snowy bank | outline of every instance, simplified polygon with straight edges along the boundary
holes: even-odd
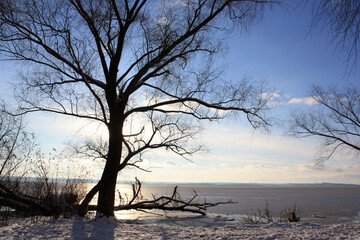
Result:
[[[117,221],[109,219],[86,220],[76,217],[71,219],[49,220],[43,220],[36,223],[32,223],[26,219],[17,219],[10,222],[6,225],[0,227],[0,239],[88,239],[97,239],[101,240],[116,239],[215,239],[360,239],[360,224],[347,225],[343,224],[324,225],[312,223],[276,223],[263,225],[249,226],[244,226],[239,224],[207,225],[203,225],[210,222],[201,218],[189,220],[184,219],[180,221],[162,221],[155,223],[151,223],[132,221]]]

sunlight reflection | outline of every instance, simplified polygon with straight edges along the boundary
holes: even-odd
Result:
[[[134,210],[128,210],[124,211],[116,211],[115,214],[116,219],[121,220],[137,220],[141,219],[144,214],[144,213]]]

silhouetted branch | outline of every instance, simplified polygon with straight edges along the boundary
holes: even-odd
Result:
[[[312,6],[313,15],[312,24],[312,29],[319,25],[321,29],[329,30],[330,41],[341,51],[347,52],[347,59],[349,74],[356,66],[359,52],[360,28],[360,2],[356,0],[338,1],[325,1],[327,0],[313,1],[304,0],[302,1]]]
[[[335,152],[345,149],[352,151],[357,157],[360,150],[359,140],[360,134],[360,123],[359,119],[360,107],[360,95],[358,90],[353,88],[352,89],[348,88],[338,91],[332,88],[327,89],[323,89],[319,87],[313,87],[313,100],[317,103],[310,112],[293,113],[293,121],[291,131],[296,137],[304,137],[315,136],[319,137],[322,141],[320,156],[317,162],[321,162],[327,160],[333,156]]]

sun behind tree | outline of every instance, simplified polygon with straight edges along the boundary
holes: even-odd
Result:
[[[114,215],[115,190],[118,173],[127,167],[140,167],[143,152],[154,149],[164,148],[186,158],[200,150],[201,146],[194,144],[191,140],[200,132],[199,120],[219,120],[234,112],[242,112],[254,128],[263,127],[268,123],[264,114],[268,101],[262,87],[246,79],[234,82],[221,79],[221,70],[211,66],[212,58],[221,50],[222,42],[218,36],[236,26],[245,27],[260,15],[267,1],[205,0],[166,1],[126,0],[73,0],[61,1],[45,0],[41,1],[31,0],[3,0],[0,6],[0,50],[4,59],[27,62],[22,71],[23,86],[17,90],[20,114],[41,111],[66,115],[100,122],[107,127],[109,134],[106,151],[103,155],[106,161],[102,176],[98,184],[89,192],[80,209],[80,213],[84,214],[88,204],[95,194],[99,192],[97,213],[109,216]]]

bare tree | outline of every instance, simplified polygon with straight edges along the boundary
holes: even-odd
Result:
[[[312,106],[310,112],[293,113],[293,119],[292,132],[295,136],[302,137],[306,137],[313,136],[318,137],[323,140],[317,161],[319,163],[329,159],[337,152],[341,150],[345,150],[353,154],[356,159],[359,155],[360,151],[360,93],[357,89],[351,88],[347,88],[342,91],[339,91],[333,88],[325,89],[318,87],[314,87],[312,93],[314,101],[317,103],[316,106]]]
[[[22,69],[23,87],[18,93],[21,114],[40,111],[60,114],[99,122],[107,127],[109,135],[106,152],[97,152],[107,159],[100,181],[87,195],[80,209],[83,214],[92,197],[98,192],[97,212],[109,216],[114,214],[115,189],[118,173],[127,167],[140,167],[142,152],[150,150],[164,148],[186,158],[202,148],[190,143],[200,130],[199,120],[220,120],[234,111],[244,113],[251,125],[256,128],[268,124],[264,114],[268,100],[260,87],[246,79],[235,82],[221,79],[221,69],[211,67],[211,58],[222,49],[221,34],[238,24],[245,26],[258,17],[267,1],[255,0],[184,0],[180,1],[112,0],[68,0],[64,1],[44,0],[3,0],[0,6],[0,50],[4,59],[26,62]]]
[[[350,72],[355,66],[359,52],[359,48],[358,48],[360,37],[360,2],[356,0],[336,1],[321,0],[313,1],[304,0],[303,2],[307,3],[311,2],[313,14],[312,27],[318,26],[324,29],[330,29],[330,37],[331,41],[339,50],[348,52],[347,60]]]

